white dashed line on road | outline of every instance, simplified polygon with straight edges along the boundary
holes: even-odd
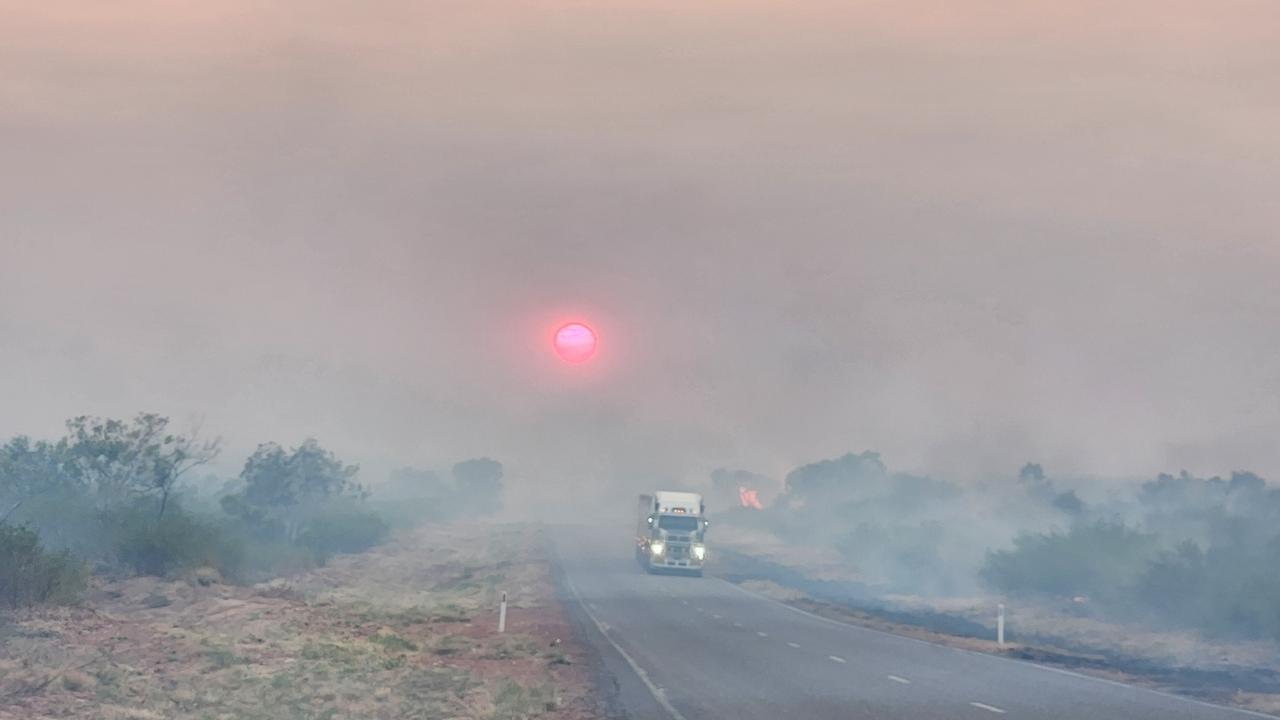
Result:
[[[978,702],[970,702],[969,704],[974,707],[998,714],[1005,714],[1006,711],[997,707]]]
[[[843,663],[841,664],[848,662],[844,658],[838,657],[840,656],[829,655],[828,658],[833,661],[839,663]]]
[[[718,619],[716,620],[722,619],[722,616],[718,614],[714,614],[714,612],[712,615],[713,619]]]
[[[757,631],[757,635],[762,638],[768,637],[768,633],[760,631]]]
[[[800,644],[793,642],[787,642],[787,646],[797,649],[798,649],[802,646]]]
[[[894,675],[888,675],[887,677],[892,681],[902,684],[910,684],[910,680],[905,678]]]
[[[744,626],[739,622],[734,622],[733,627],[737,628],[741,628]]]

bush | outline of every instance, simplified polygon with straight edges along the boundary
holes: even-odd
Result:
[[[447,522],[466,517],[470,518],[492,515],[501,508],[502,502],[504,469],[502,463],[486,458],[476,458],[454,464],[450,477],[442,477],[433,471],[406,467],[394,471],[387,482],[374,493],[370,503],[394,528],[414,527],[425,522]]]
[[[87,569],[67,551],[52,553],[43,548],[36,533],[28,528],[0,524],[0,605],[11,607],[23,607],[41,603],[56,604],[70,604],[76,602],[87,585]]]
[[[389,525],[375,512],[363,508],[337,507],[322,512],[308,519],[298,539],[299,544],[311,550],[318,564],[323,564],[335,554],[360,552],[383,542],[389,533]]]
[[[1087,595],[1113,601],[1126,597],[1157,552],[1156,537],[1136,531],[1119,522],[1101,522],[1076,524],[1067,533],[1023,534],[1014,539],[1014,549],[989,552],[980,577],[994,588],[1013,594],[1044,594],[1064,596]]]
[[[1280,544],[1277,538],[1265,549],[1231,546],[1210,548],[1207,552],[1191,541],[1183,542],[1173,553],[1165,553],[1151,563],[1136,589],[1138,598],[1156,611],[1159,618],[1176,625],[1195,627],[1212,636],[1259,637],[1280,639],[1280,562],[1276,559]]]
[[[245,554],[243,544],[237,539],[229,536],[222,527],[188,513],[178,506],[171,506],[162,517],[157,517],[153,505],[145,504],[127,509],[104,514],[104,524],[107,528],[111,549],[117,560],[137,573],[165,577],[185,570],[206,566],[215,568],[226,577],[240,577]]]

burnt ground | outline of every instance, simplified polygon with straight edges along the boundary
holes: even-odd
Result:
[[[325,568],[251,587],[238,587],[204,579],[97,581],[82,607],[15,612],[0,618],[0,720],[59,718],[147,719],[410,718],[485,720],[584,720],[602,715],[594,659],[556,595],[553,565],[543,529],[533,525],[423,527],[363,554],[337,557]],[[496,633],[498,597],[506,590],[510,604],[506,634]]]

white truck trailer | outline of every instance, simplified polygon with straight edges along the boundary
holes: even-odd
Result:
[[[635,551],[637,560],[647,572],[672,572],[701,576],[707,555],[705,536],[708,525],[702,494],[697,493],[670,491],[656,491],[652,494],[640,495],[639,500]]]

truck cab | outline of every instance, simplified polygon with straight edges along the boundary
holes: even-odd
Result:
[[[673,491],[657,491],[651,494],[640,496],[635,553],[638,561],[649,573],[662,571],[702,576],[707,553],[705,535],[710,523],[706,516],[702,494]]]

